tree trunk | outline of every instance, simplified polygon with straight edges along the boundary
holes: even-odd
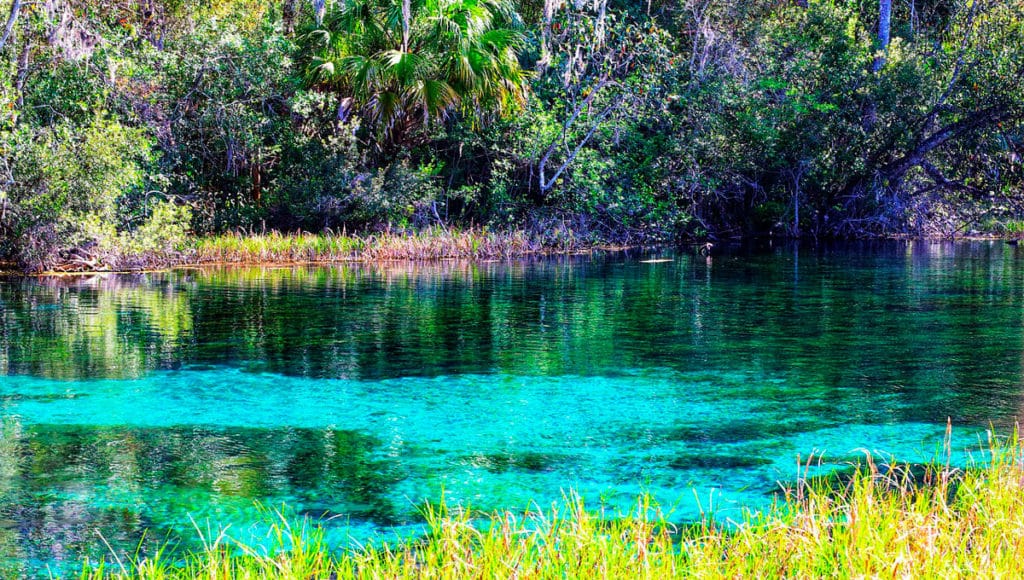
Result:
[[[17,96],[17,100],[16,105],[19,111],[24,108],[24,88],[29,72],[29,62],[31,54],[31,43],[26,39],[23,47],[17,62],[17,77],[15,85],[15,89]]]
[[[290,36],[294,34],[295,28],[295,24],[297,13],[297,0],[284,0],[282,7],[282,23],[285,34]]]
[[[606,16],[607,0],[594,0],[593,7],[597,15],[594,30],[597,43],[599,47],[604,44],[605,36],[605,22]]]
[[[411,0],[403,0],[402,5],[402,23],[403,29],[402,52],[406,54],[409,50],[409,46],[411,22]]]
[[[321,26],[326,13],[326,0],[312,0],[313,7],[314,11],[314,15],[316,26]]]
[[[885,62],[885,54],[890,42],[891,22],[892,0],[879,0],[879,23],[876,40],[877,52],[871,66],[871,72],[876,74],[880,72]],[[873,99],[869,101],[862,117],[862,125],[865,131],[871,131],[874,127],[877,120],[877,107]]]
[[[544,0],[543,13],[543,18],[541,34],[541,57],[538,61],[537,65],[539,72],[544,72],[549,64],[551,59],[550,49],[551,41],[553,19],[555,11],[555,0]]]
[[[892,0],[879,0],[879,23],[877,35],[877,40],[878,50],[882,53],[875,57],[872,68],[873,73],[880,71],[885,62],[885,54],[890,43],[891,27]]]
[[[597,95],[609,82],[606,78],[593,87],[588,97],[574,107],[573,112],[563,125],[561,138],[553,142],[541,157],[538,164],[539,184],[540,196],[545,196],[553,187],[561,175],[573,162],[582,149],[593,136],[599,128],[601,123],[619,108],[623,104],[621,100],[614,102],[603,110],[591,121],[591,125],[587,132],[571,151],[567,151],[567,157],[557,169],[550,179],[545,178],[547,165],[560,143],[565,143],[565,139],[568,132],[585,110],[589,110],[591,103]]]

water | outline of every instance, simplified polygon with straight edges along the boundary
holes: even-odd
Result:
[[[549,505],[574,489],[591,505],[626,510],[638,493],[650,492],[683,521],[710,507],[726,518],[769,503],[780,482],[795,479],[797,457],[825,453],[819,472],[839,468],[867,450],[914,461],[934,459],[949,420],[954,424],[956,460],[991,426],[1012,426],[1024,401],[1024,251],[996,243],[934,244],[891,243],[813,250],[778,249],[705,257],[644,252],[511,263],[216,269],[140,275],[0,280],[0,575],[73,570],[84,559],[107,555],[99,534],[118,551],[152,550],[179,536],[186,547],[202,531],[230,524],[233,536],[259,541],[273,507],[324,524],[336,545],[416,534],[422,529],[418,506],[441,499],[485,510]]]

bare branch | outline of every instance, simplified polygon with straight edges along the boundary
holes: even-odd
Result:
[[[575,159],[578,154],[596,132],[602,122],[606,119],[616,110],[620,107],[622,102],[619,101],[610,105],[597,116],[586,134],[558,168],[550,180],[545,181],[544,174],[546,165],[551,154],[553,153],[555,145],[551,146],[542,158],[539,165],[540,181],[540,187],[542,194],[547,192],[556,182],[561,175]]]

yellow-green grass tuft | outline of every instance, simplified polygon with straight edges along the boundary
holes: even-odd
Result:
[[[589,509],[579,497],[571,496],[548,508],[522,513],[507,511],[472,517],[469,511],[440,505],[424,508],[429,531],[423,539],[335,551],[325,544],[322,530],[295,525],[280,517],[274,526],[269,548],[232,543],[225,534],[204,541],[205,548],[173,561],[165,555],[125,562],[103,563],[84,568],[81,579],[288,578],[665,578],[674,577],[727,578],[884,577],[888,578],[949,577],[1020,577],[1024,572],[1024,451],[1016,435],[1002,441],[991,440],[973,464],[961,470],[937,463],[923,473],[904,467],[880,467],[869,459],[847,478],[803,479],[788,488],[771,510],[746,514],[738,523],[711,518],[686,526],[675,525],[648,497],[641,497],[628,515]]]
[[[277,232],[261,234],[239,233],[200,238],[192,241],[182,254],[184,262],[193,264],[216,263],[294,263],[362,261],[465,259],[502,259],[543,253],[572,251],[584,249],[585,245],[547,242],[532,237],[522,232],[499,233],[483,229],[458,230],[441,228],[431,228],[411,233],[383,233],[361,236],[345,234],[316,234],[306,233],[284,234]]]

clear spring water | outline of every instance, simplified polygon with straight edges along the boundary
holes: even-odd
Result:
[[[1024,401],[1024,250],[997,243],[929,244],[892,243],[798,251],[792,248],[703,256],[639,253],[513,263],[214,269],[127,276],[0,279],[0,574],[74,570],[85,557],[102,558],[113,550],[153,550],[175,537],[188,546],[204,530],[230,524],[232,535],[257,540],[267,527],[266,505],[324,524],[337,545],[420,531],[419,505],[440,499],[485,510],[547,505],[574,489],[591,505],[626,510],[639,492],[650,492],[683,521],[711,508],[725,517],[770,503],[781,482],[797,477],[796,457],[825,452],[820,470],[840,468],[866,449],[913,461],[933,459],[951,419],[957,451],[976,446],[984,428],[1012,426]]]

